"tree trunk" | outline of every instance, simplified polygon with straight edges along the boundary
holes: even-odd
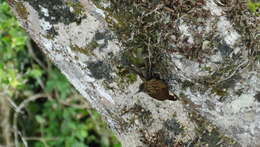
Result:
[[[259,15],[252,13],[248,10],[245,1],[237,0],[230,1],[206,0],[169,1],[125,0],[51,0],[47,1],[41,0],[8,0],[9,4],[22,25],[33,39],[41,48],[43,52],[47,55],[91,105],[101,113],[110,127],[117,135],[124,146],[149,146],[162,147],[203,145],[214,146],[260,146],[260,71],[259,26]],[[160,90],[160,85],[145,85],[144,91],[139,91],[141,86],[151,79],[162,81],[164,90]],[[164,94],[178,98],[178,101],[168,100],[156,100],[163,99]],[[236,144],[232,139],[237,140]]]

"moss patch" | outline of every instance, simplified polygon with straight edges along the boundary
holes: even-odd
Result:
[[[190,81],[186,80],[187,81],[182,82],[182,89],[186,90],[188,88],[192,88],[194,85],[195,84]]]
[[[201,6],[204,2],[203,0],[197,1],[188,0],[184,2],[180,3],[176,1],[143,1],[135,0],[131,1],[125,0],[121,0],[117,1],[113,0],[93,0],[97,7],[104,10],[108,13],[106,20],[109,24],[110,29],[114,31],[117,35],[123,45],[126,49],[122,57],[127,59],[128,64],[136,66],[138,71],[146,72],[145,76],[146,75],[154,76],[156,74],[163,75],[167,75],[167,62],[169,59],[167,55],[168,53],[172,53],[173,51],[172,47],[168,46],[171,41],[170,35],[173,34],[179,37],[179,32],[175,25],[174,20],[178,20],[179,16],[184,15],[192,9]],[[104,3],[109,3],[109,6],[104,7]]]
[[[182,127],[177,121],[175,118],[171,118],[173,119],[169,119],[164,122],[164,125],[167,130],[174,132],[175,135],[180,135],[178,134],[183,133],[184,129]]]
[[[83,48],[76,45],[71,45],[70,48],[74,51],[79,52],[86,55],[92,55],[91,50],[87,48]]]
[[[236,30],[241,36],[242,43],[247,47],[250,59],[253,61],[257,60],[259,54],[258,54],[260,46],[259,41],[259,35],[256,33],[259,32],[259,26],[257,20],[258,15],[259,17],[259,9],[260,3],[253,0],[248,0],[230,1],[226,0],[225,8],[226,7],[230,8],[229,9],[225,9],[228,19],[230,20]]]
[[[119,81],[119,85],[121,88],[120,83],[124,83],[131,84],[137,81],[137,76],[136,74],[131,72],[127,69],[124,67],[119,65],[118,67],[117,65],[117,76],[118,74],[120,78]]]
[[[247,4],[248,8],[252,13],[257,13],[255,14],[259,16],[260,10],[260,2],[255,2],[251,0],[248,0]]]
[[[73,0],[69,0],[65,2],[67,6],[73,8],[73,10],[74,14],[78,17],[80,17],[84,16],[84,9],[80,2],[78,1]]]
[[[152,113],[148,110],[147,110],[140,105],[138,104],[134,104],[134,106],[130,108],[129,109],[125,108],[120,112],[122,112],[121,115],[124,115],[128,113],[134,115],[131,120],[128,121],[133,123],[132,124],[134,123],[135,119],[137,119],[141,121],[142,125],[146,126],[150,126],[152,124],[153,120],[152,115],[151,117]]]
[[[53,38],[58,35],[58,32],[54,29],[56,28],[52,27],[48,30],[47,29],[47,33],[46,38],[51,40],[55,39]]]
[[[44,20],[53,24],[61,23],[68,24],[76,22],[78,25],[81,21],[81,19],[85,18],[82,11],[83,10],[81,5],[78,1],[74,1],[70,0],[66,2],[62,0],[47,0],[49,1],[43,0],[23,0],[29,3],[38,13],[39,17]],[[48,10],[48,16],[41,10],[44,8]],[[73,13],[70,8],[71,6],[74,10],[74,12]]]
[[[137,78],[136,74],[131,73],[127,74],[126,78],[127,76],[127,81],[130,83],[134,83],[137,79]]]
[[[219,147],[224,146],[233,147],[240,147],[240,145],[233,140],[227,137],[220,133],[217,127],[213,125],[203,117],[196,113],[190,113],[189,115],[191,120],[194,121],[197,125],[196,132],[197,138],[192,142],[192,146],[200,146]]]
[[[14,1],[14,6],[16,10],[18,15],[23,19],[27,20],[29,14],[24,5],[23,2]]]
[[[88,62],[87,64],[88,68],[92,74],[92,76],[96,79],[100,79],[104,78],[108,81],[111,81],[112,80],[112,76],[110,74],[112,71],[111,67],[107,64],[101,61],[96,61],[98,62]]]
[[[152,133],[148,133],[150,132],[146,130],[140,130],[141,138],[141,140],[140,141],[144,143],[146,146],[151,147],[180,147],[184,145],[182,143],[177,141],[174,137],[175,136],[170,135],[168,132],[163,129],[161,129],[157,131]]]

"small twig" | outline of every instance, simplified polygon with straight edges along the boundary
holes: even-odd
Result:
[[[246,61],[242,62],[244,63],[239,64],[233,72],[227,77],[221,80],[217,81],[217,83],[219,83],[223,81],[225,81],[229,79],[234,76],[237,71],[244,65],[248,66],[249,64],[248,63],[250,62]]]
[[[147,47],[148,45],[148,54],[149,58],[148,56],[149,60],[149,73],[151,73],[151,67],[152,63],[151,62],[151,58],[150,45],[150,39],[149,37],[148,43]]]
[[[28,147],[28,143],[27,142],[24,138],[20,132],[19,133],[20,137],[25,147]]]
[[[14,109],[15,111],[18,107],[8,96],[7,98],[8,101]]]
[[[83,100],[83,98],[81,98],[77,99],[84,102],[83,103],[85,104],[73,104],[70,102],[74,99],[71,97],[67,98],[68,101],[60,100],[58,100],[59,102],[60,103],[66,106],[75,107],[73,108],[82,109],[90,109],[91,108],[87,102],[83,101]],[[73,96],[75,96],[74,94]]]
[[[13,125],[14,133],[15,143],[16,147],[20,146],[19,145],[18,138],[18,132],[20,135],[20,131],[19,133],[17,126],[17,122],[18,116],[22,109],[26,107],[29,103],[29,102],[34,101],[39,98],[48,97],[48,95],[43,93],[39,93],[41,94],[37,94],[30,97],[25,100],[15,109],[15,113],[13,117]]]
[[[21,110],[29,104],[29,102],[34,101],[39,98],[49,97],[48,96],[48,95],[44,93],[39,93],[41,94],[37,94],[30,97],[26,99],[17,107],[16,112],[19,113],[20,113]]]
[[[22,137],[26,140],[42,140],[49,141],[56,140],[59,138],[49,138],[35,137]]]
[[[35,54],[33,50],[32,44],[31,43],[31,39],[28,39],[26,45],[28,49],[29,53],[34,60],[38,63],[38,65],[44,69],[46,69],[46,67],[43,63],[43,62],[40,61]]]
[[[9,119],[11,115],[11,110],[10,112],[11,108],[8,105],[8,100],[7,100],[10,96],[4,92],[0,91],[0,119],[1,117],[0,122],[0,132],[2,132],[1,136],[3,141],[6,146],[13,146],[13,141],[11,135],[12,137],[11,130],[11,126],[9,120]]]
[[[164,6],[163,8],[168,11],[174,13],[176,13],[174,10],[168,7]]]
[[[42,89],[45,89],[45,87],[44,83],[41,78],[37,77],[39,78],[36,78],[37,81]]]
[[[157,5],[155,9],[144,15],[145,16],[147,16],[155,12],[159,9],[163,8],[164,5],[162,4],[158,4],[160,5]]]

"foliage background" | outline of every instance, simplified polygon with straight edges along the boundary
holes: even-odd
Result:
[[[77,92],[55,66],[46,59],[37,46],[27,35],[21,28],[15,18],[11,14],[10,9],[5,1],[0,0],[0,146],[11,146],[15,143],[16,146],[42,147],[84,147],[88,146],[115,147],[120,147],[121,145],[107,128],[101,117],[96,111],[92,110],[86,101]]]

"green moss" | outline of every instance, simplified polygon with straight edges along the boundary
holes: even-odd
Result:
[[[53,34],[49,34],[49,32],[45,37],[50,40],[53,40],[55,36]]]
[[[27,10],[26,9],[26,8],[23,3],[23,2],[14,1],[15,3],[14,2],[16,10],[18,15],[23,19],[27,20],[29,14]]]
[[[212,71],[211,67],[206,67],[208,66],[201,68],[206,71],[211,72]]]
[[[208,121],[204,118],[198,114],[194,112],[191,112],[189,115],[190,119],[196,123],[197,124],[196,133],[197,138],[192,142],[192,146],[206,146],[204,145],[211,147],[225,146],[234,147],[239,147],[240,145],[230,138],[227,137],[220,133],[217,127],[213,125]],[[221,143],[221,144],[218,143],[222,142]]]
[[[165,25],[163,21],[163,14],[153,13],[146,15],[142,14],[150,13],[157,4],[153,2],[141,2],[137,0],[132,1],[120,0],[116,2],[114,1],[110,1],[110,6],[103,9],[102,4],[108,1],[94,0],[93,1],[97,6],[107,12],[106,20],[109,24],[110,29],[116,33],[122,44],[125,48],[125,52],[122,57],[129,62],[127,64],[133,65],[139,68],[142,67],[146,67],[143,69],[148,69],[148,65],[154,69],[149,71],[155,71],[157,67],[162,67],[166,68],[166,66],[154,66],[154,64],[161,64],[165,60],[161,60],[162,54],[167,48],[167,39],[162,39],[158,40],[158,38],[167,38],[161,36],[162,32],[161,31],[163,26]],[[161,71],[158,68],[157,71]]]
[[[83,16],[84,12],[84,9],[80,2],[78,1],[76,1],[70,0],[66,2],[67,6],[72,7],[75,15],[78,17],[79,17]]]
[[[93,54],[92,53],[91,50],[87,48],[83,48],[76,45],[70,45],[70,48],[74,51],[76,51],[89,56]]]
[[[93,40],[84,47],[80,47],[76,45],[72,45],[70,46],[73,51],[76,51],[89,56],[94,54],[93,53],[92,51],[100,46],[97,42],[97,40],[96,42],[94,38]]]
[[[104,2],[108,2],[108,0],[92,0],[92,1],[98,8],[102,8],[101,3]]]
[[[191,82],[187,80],[183,82],[182,85],[182,89],[184,89],[184,90],[188,88],[192,88],[190,87],[194,86],[194,83]]]
[[[130,83],[134,83],[137,79],[137,78],[136,74],[131,73],[127,74],[126,78],[127,76],[127,81]]]
[[[145,64],[145,60],[143,50],[143,48],[135,48],[131,50],[127,50],[124,54],[124,57],[128,60],[129,64],[132,64],[138,67],[144,66]]]
[[[253,2],[250,0],[248,0],[247,4],[248,8],[252,13],[257,13],[257,14],[258,15],[259,15],[259,11],[258,14],[257,11],[257,9],[260,9],[260,2]]]
[[[214,72],[215,73],[209,76],[207,76],[201,77],[201,78],[197,80],[197,82],[203,85],[210,87],[216,86],[216,84],[218,84],[221,80],[225,81],[225,78],[230,75],[234,73],[237,69],[237,66],[239,65],[233,64],[235,63],[231,60],[228,60],[224,61],[218,70]]]
[[[256,57],[255,57],[257,61],[260,61],[260,52],[258,56],[257,54]]]
[[[133,73],[128,73],[130,72],[123,74],[122,76],[122,73],[120,77],[121,77],[120,83],[126,83],[124,82],[132,84],[133,83],[137,80],[137,75]]]
[[[241,78],[239,74],[240,73],[236,73],[237,67],[239,65],[236,65],[233,63],[229,61],[225,61],[220,68],[211,75],[209,76],[199,77],[201,78],[196,81],[205,87],[210,88],[211,88],[211,92],[216,94],[219,96],[226,96],[228,95],[227,91],[229,91],[226,89],[232,88],[235,86],[236,82],[240,80]]]
[[[247,48],[247,50],[250,50],[249,57],[250,62],[254,64],[253,62],[259,62],[254,59],[257,59],[257,53],[259,50],[259,35],[256,33],[259,32],[259,25],[256,24],[256,20],[258,19],[259,15],[260,4],[258,0],[244,0],[240,1],[235,1],[237,2],[231,1],[226,1],[229,3],[230,9],[226,10],[225,13],[233,25],[235,30],[240,34],[241,42],[243,42]]]
[[[226,90],[222,88],[215,86],[212,88],[212,92],[217,94],[219,96],[227,96],[228,94]]]
[[[29,3],[31,7],[37,11],[40,18],[41,19],[43,19],[51,24],[54,24],[63,23],[67,25],[71,23],[75,23],[80,24],[82,19],[86,17],[86,15],[84,15],[82,11],[83,9],[80,4],[79,2],[70,0],[66,3],[65,1],[61,0],[47,0],[49,1],[43,0],[23,0]],[[48,11],[48,17],[42,10],[42,8],[46,8]],[[71,8],[67,5],[70,4],[70,6],[72,6],[75,12],[71,12]]]
[[[56,35],[57,37],[58,33],[54,28],[55,27],[51,27],[48,31],[47,29],[47,35],[45,37],[50,40],[53,40]]]
[[[163,124],[166,128],[168,130],[174,132],[175,135],[178,135],[184,132],[184,129],[183,128],[175,118],[170,119],[166,120]]]
[[[148,110],[144,108],[139,104],[135,103],[131,108],[127,109],[123,109],[121,115],[121,116],[126,114],[129,113],[134,115],[132,119],[128,121],[133,122],[134,122],[136,118],[137,119],[141,121],[143,125],[148,126],[150,126],[154,120],[153,121],[152,113]]]
[[[144,130],[140,130],[141,136],[139,137],[141,137],[140,141],[148,147],[170,147],[175,146],[177,145],[175,141],[177,139],[169,135],[168,131],[161,129],[157,131],[152,133],[146,129],[142,129]]]
[[[97,43],[98,42],[93,39],[89,44],[87,44],[86,48],[90,49],[88,50],[93,50],[99,47],[99,44]]]
[[[133,73],[132,73],[128,70],[125,68],[121,66],[119,66],[118,65],[117,70],[118,68],[117,75],[119,75],[120,79],[119,78],[119,83],[123,84],[123,83],[127,82],[125,83],[129,83],[131,84],[135,82],[136,80],[137,82],[137,75]]]

